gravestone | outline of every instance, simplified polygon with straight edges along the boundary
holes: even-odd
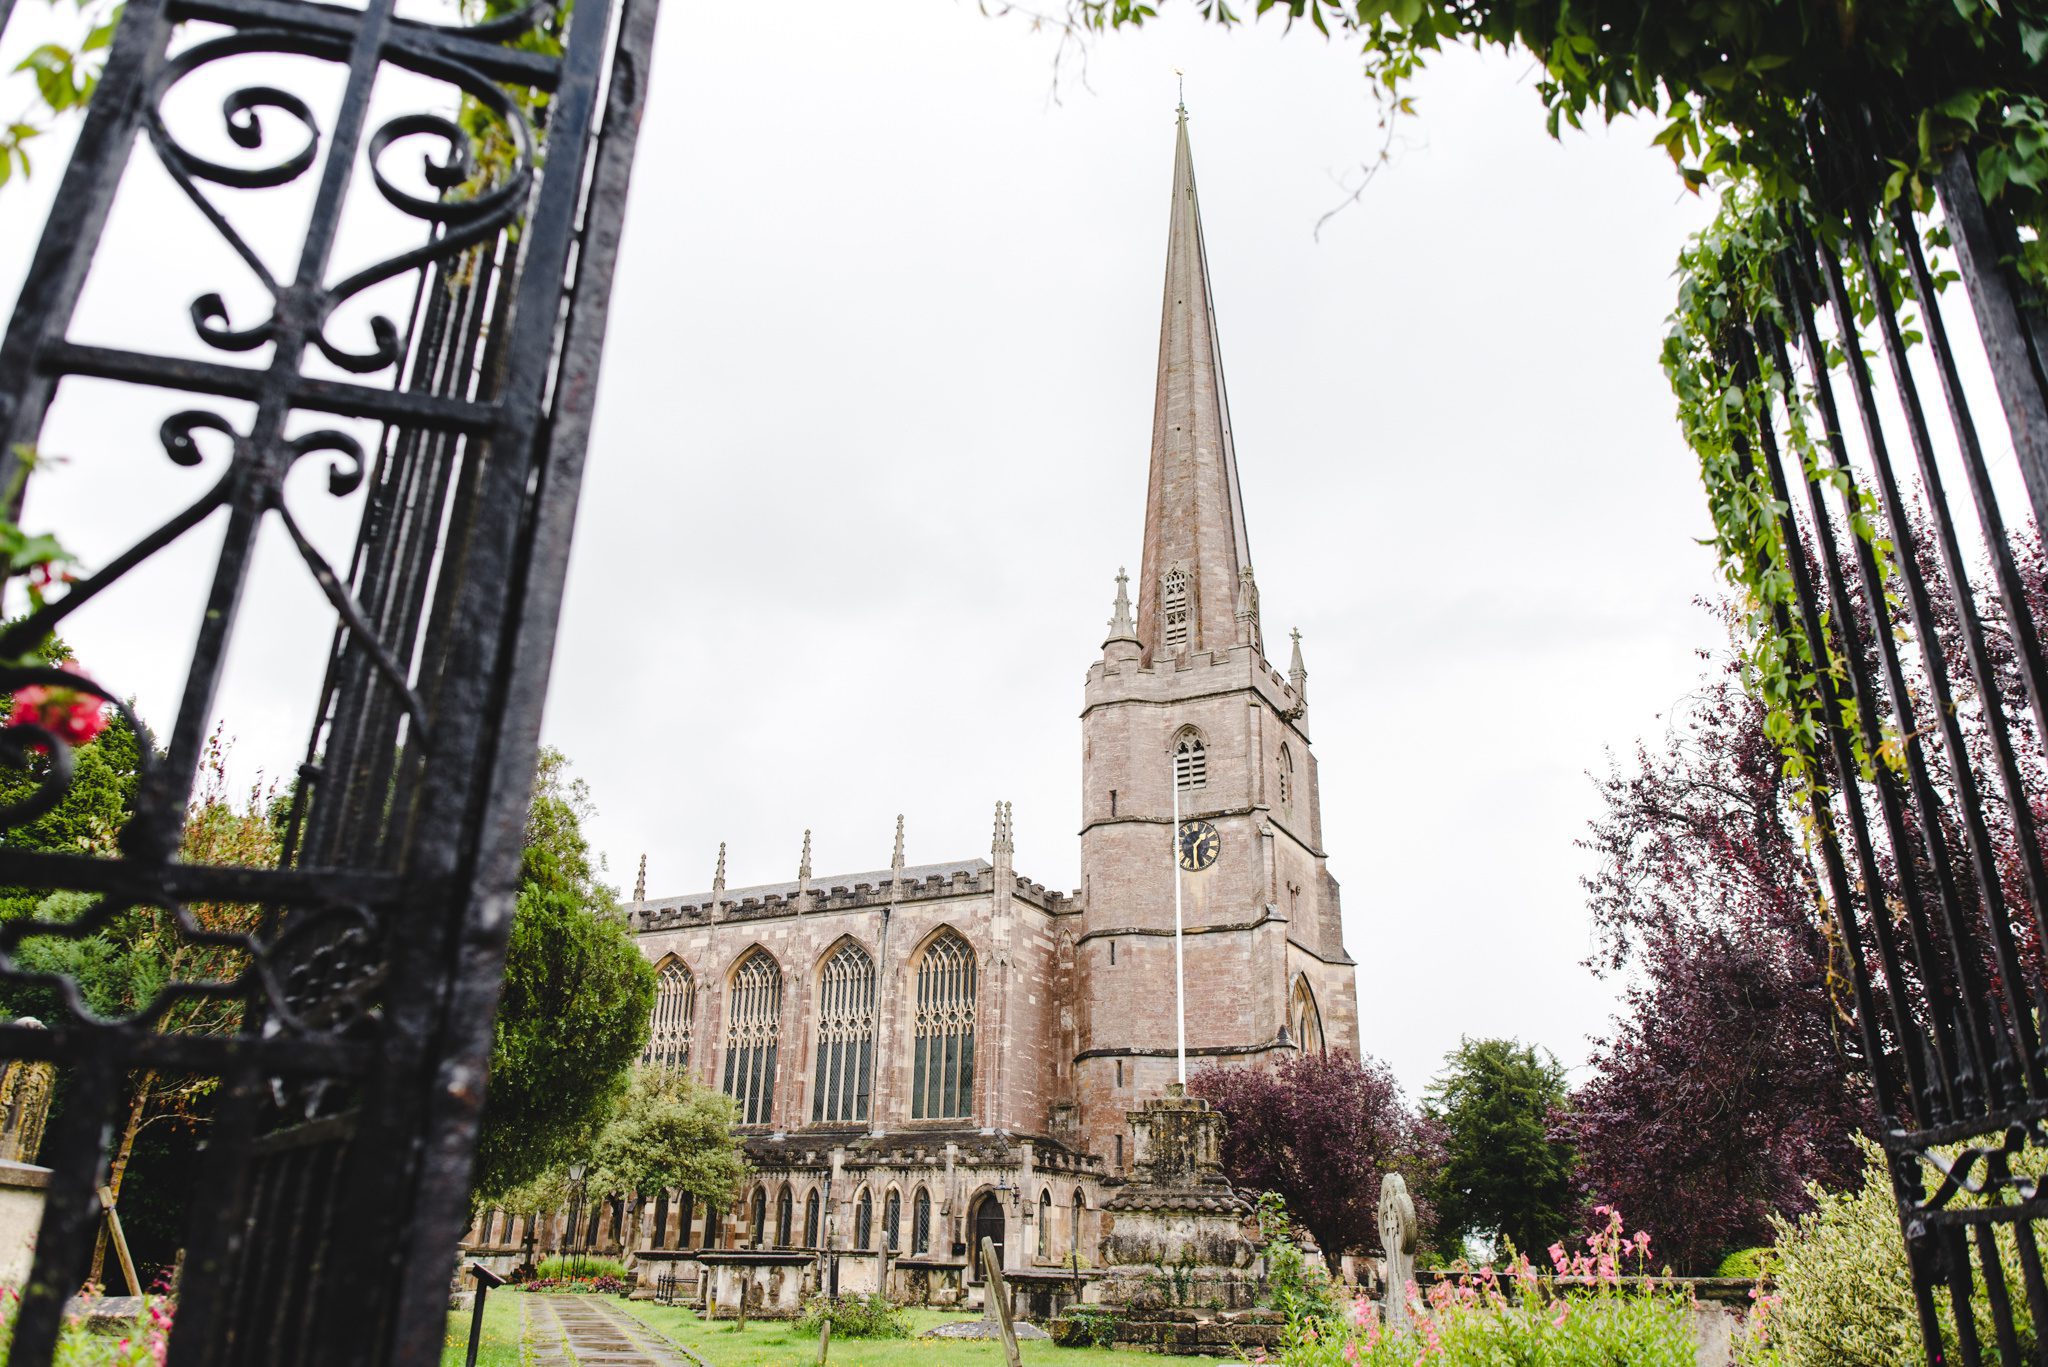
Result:
[[[1391,1332],[1406,1330],[1411,1325],[1407,1300],[1408,1287],[1414,1276],[1418,1226],[1415,1208],[1402,1175],[1388,1172],[1383,1178],[1378,1207],[1378,1226],[1385,1258],[1383,1308],[1387,1329]]]
[[[32,1263],[34,1242],[40,1226],[50,1169],[36,1165],[50,1108],[54,1076],[52,1063],[16,1058],[0,1066],[0,1284],[18,1287],[26,1280]],[[40,1022],[25,1016],[14,1023],[40,1028]]]

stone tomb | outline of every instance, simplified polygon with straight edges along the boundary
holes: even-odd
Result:
[[[1128,1307],[1165,1306],[1238,1310],[1253,1306],[1258,1288],[1255,1247],[1245,1230],[1251,1206],[1231,1188],[1220,1167],[1223,1118],[1202,1099],[1189,1097],[1177,1082],[1163,1099],[1149,1101],[1126,1115],[1134,1140],[1133,1179],[1104,1204],[1105,1230],[1099,1246],[1102,1274],[1091,1289],[1101,1302]]]

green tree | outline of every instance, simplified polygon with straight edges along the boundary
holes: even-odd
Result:
[[[1433,1082],[1424,1099],[1425,1114],[1444,1129],[1444,1161],[1433,1190],[1439,1243],[1453,1250],[1475,1233],[1535,1255],[1570,1231],[1572,1152],[1550,1137],[1551,1115],[1566,1103],[1565,1073],[1553,1055],[1512,1039],[1466,1039],[1447,1056],[1445,1071]]]
[[[716,1209],[730,1203],[748,1171],[740,1142],[732,1129],[740,1117],[737,1102],[722,1093],[700,1086],[682,1069],[658,1066],[635,1068],[627,1090],[593,1146],[589,1177],[594,1189],[629,1194],[678,1189]],[[640,1201],[630,1199],[631,1225],[626,1238],[629,1249],[639,1245]]]
[[[630,1068],[644,1046],[655,993],[655,971],[639,950],[582,832],[582,822],[593,812],[586,784],[569,776],[567,758],[549,746],[539,756],[500,1008],[496,1017],[489,1087],[478,1141],[474,1186],[479,1201],[491,1201],[531,1183],[590,1147],[626,1086]]]

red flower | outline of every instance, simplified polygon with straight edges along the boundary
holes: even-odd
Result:
[[[59,686],[29,685],[14,692],[12,710],[6,722],[8,726],[35,726],[43,728],[74,746],[87,744],[105,729],[107,722],[103,700],[84,691]]]

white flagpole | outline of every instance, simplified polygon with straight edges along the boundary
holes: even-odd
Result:
[[[1174,933],[1178,1072],[1178,1081],[1184,1088],[1187,1081],[1184,996],[1184,967],[1182,925],[1182,897],[1180,851],[1181,827],[1177,755],[1172,755],[1170,778],[1173,794],[1173,817],[1171,845],[1175,924]]]

